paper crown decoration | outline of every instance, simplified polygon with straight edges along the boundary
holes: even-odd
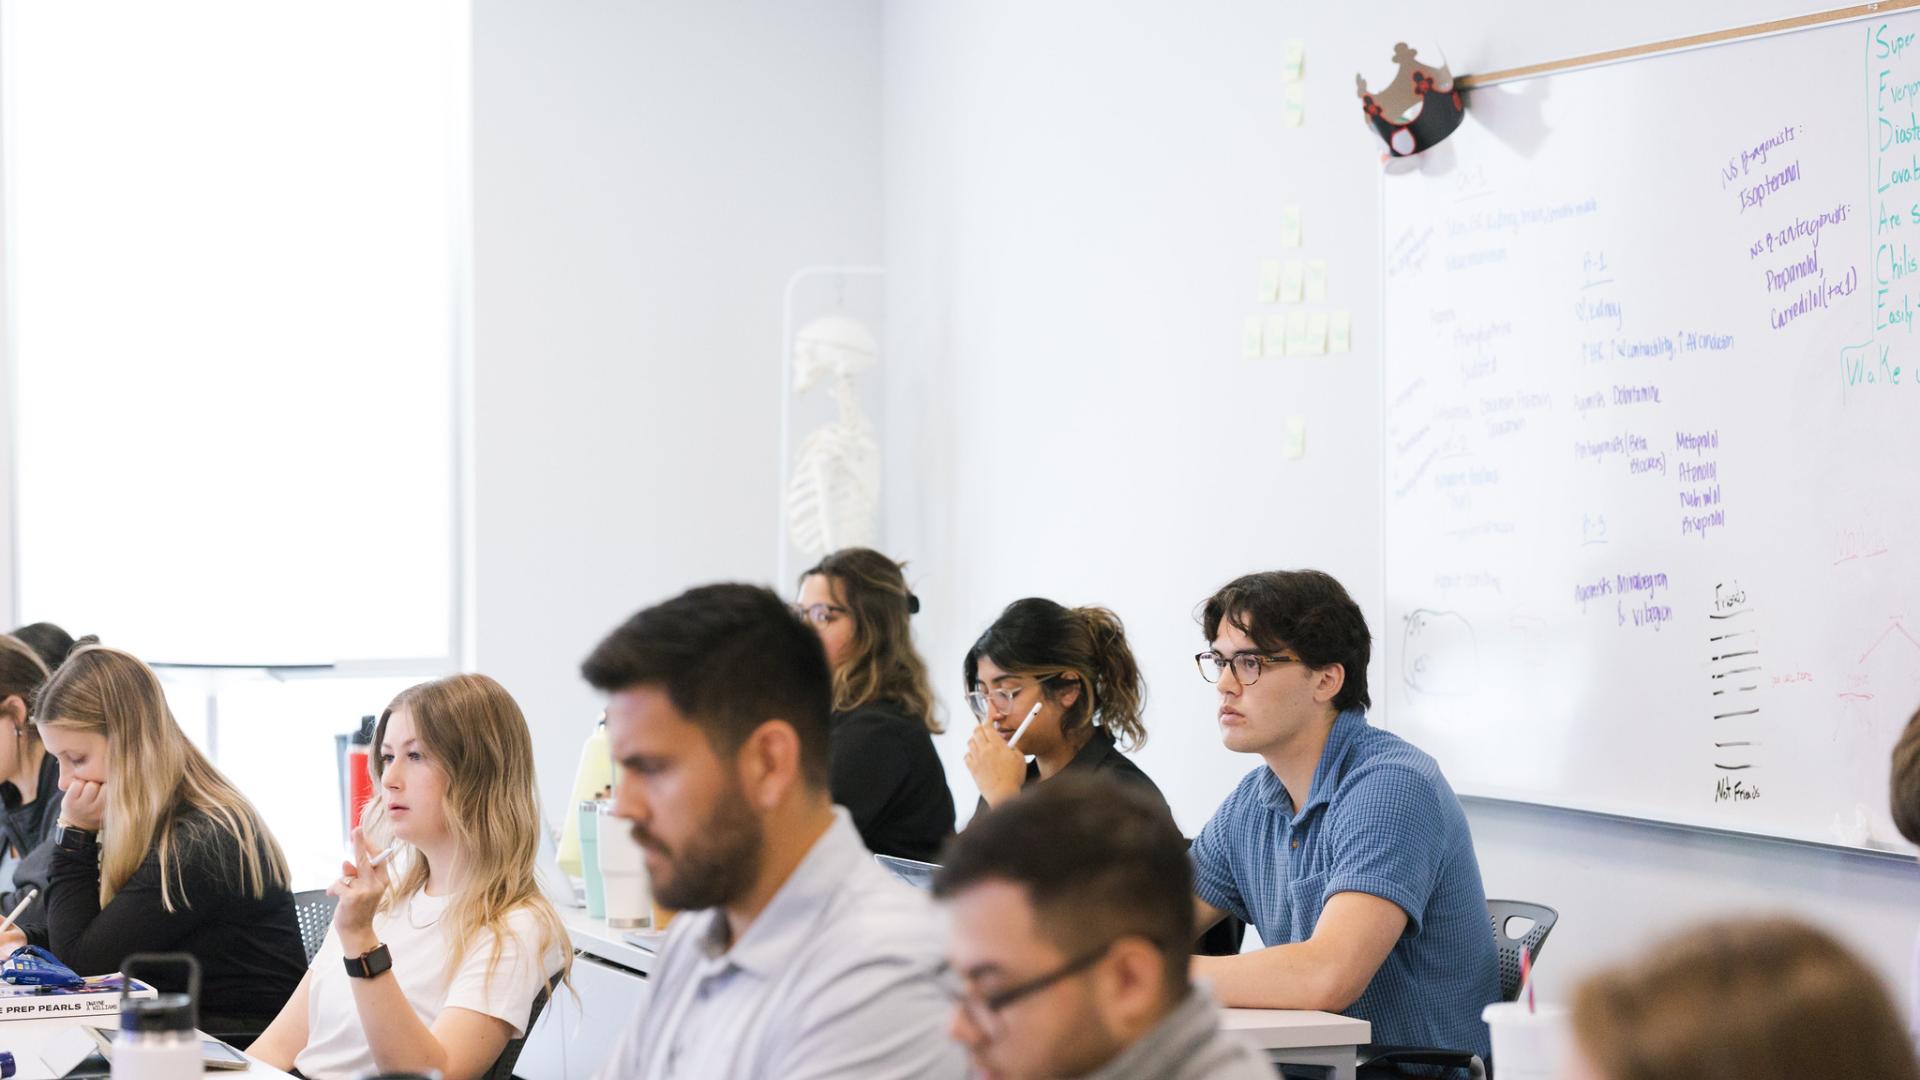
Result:
[[[1455,130],[1464,118],[1465,106],[1461,92],[1455,88],[1453,76],[1444,64],[1436,69],[1416,60],[1416,51],[1403,42],[1396,44],[1393,57],[1399,69],[1390,85],[1377,95],[1370,92],[1364,76],[1356,75],[1357,90],[1367,119],[1387,145],[1392,156],[1407,157],[1431,148]]]

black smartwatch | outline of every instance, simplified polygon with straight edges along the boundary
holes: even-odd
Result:
[[[348,975],[353,978],[372,978],[390,970],[392,966],[390,951],[384,943],[361,956],[344,958],[344,963]]]
[[[57,825],[53,837],[55,846],[65,851],[77,854],[92,854],[97,846],[97,832],[69,825]]]

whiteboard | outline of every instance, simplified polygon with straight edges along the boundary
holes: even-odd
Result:
[[[1447,142],[1382,177],[1385,724],[1435,755],[1460,792],[1851,847],[1905,850],[1887,811],[1889,748],[1920,699],[1920,260],[1920,16],[1868,19],[1475,90],[1466,122]]]

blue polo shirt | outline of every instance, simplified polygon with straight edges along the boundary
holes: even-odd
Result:
[[[1485,1004],[1501,1000],[1497,956],[1485,895],[1469,828],[1457,798],[1432,758],[1398,737],[1369,725],[1363,711],[1350,710],[1337,716],[1316,769],[1307,803],[1296,812],[1284,786],[1265,764],[1245,776],[1190,845],[1199,898],[1254,925],[1266,946],[1309,939],[1328,898],[1340,892],[1360,892],[1386,899],[1407,913],[1406,929],[1363,993],[1344,1013],[1371,1022],[1373,1042],[1472,1051],[1490,1057],[1489,1032],[1480,1015]]]

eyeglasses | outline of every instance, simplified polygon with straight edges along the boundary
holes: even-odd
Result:
[[[1225,656],[1209,649],[1194,656],[1196,665],[1203,679],[1209,683],[1216,683],[1230,666],[1234,670],[1237,681],[1243,686],[1250,685],[1257,681],[1265,665],[1277,665],[1303,662],[1297,657],[1278,655],[1266,655],[1244,652],[1231,656]]]
[[[964,1011],[971,1025],[991,1039],[997,1039],[1005,1030],[999,1016],[1000,1012],[1015,1003],[1089,969],[1099,962],[1112,948],[1114,942],[1109,942],[1048,973],[1012,987],[985,995],[976,995],[966,984],[965,978],[944,963],[936,974],[938,985],[954,1005]]]
[[[842,616],[848,614],[848,609],[834,604],[821,602],[808,605],[795,604],[792,609],[799,618],[815,626],[826,626]]]
[[[990,706],[997,701],[1002,713],[1011,713],[1018,698],[1028,690],[1057,678],[1058,674],[1038,677],[1035,683],[1016,687],[1005,687],[988,690],[976,690],[968,692],[965,698],[970,709],[977,718],[984,719],[989,715]]]

